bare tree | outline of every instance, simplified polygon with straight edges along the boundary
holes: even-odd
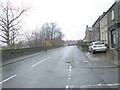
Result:
[[[60,29],[62,28],[58,27],[56,23],[46,23],[42,26],[42,30],[45,34],[47,39],[48,38],[51,39],[51,40],[57,36],[60,31],[61,33]]]
[[[25,33],[25,39],[26,37],[27,46],[30,47],[28,48],[33,47],[31,36],[31,33]]]
[[[50,24],[49,23],[45,23],[42,27],[41,29],[44,34],[46,39],[50,39]]]
[[[20,25],[19,27],[21,21],[19,19],[25,12],[29,10],[29,8],[23,8],[23,5],[22,8],[18,7],[17,8],[12,6],[12,4],[8,1],[5,6],[3,5],[1,5],[2,13],[1,11],[0,18],[0,31],[2,31],[2,34],[0,36],[4,39],[0,40],[0,41],[7,44],[8,48],[11,44],[11,42],[14,46],[15,41],[14,43],[16,36],[16,35],[19,29],[20,29]]]
[[[61,28],[59,27],[58,27],[56,23],[45,23],[42,27],[42,31],[43,31],[45,35],[45,40],[46,38],[45,42],[48,42],[51,43],[53,46],[58,45],[54,43],[58,43],[58,40],[60,44],[63,36],[63,35],[61,31],[60,32]]]
[[[52,40],[55,33],[55,30],[58,30],[56,29],[57,25],[56,23],[50,23],[51,25],[51,40]]]
[[[28,43],[26,44],[25,45],[30,48],[33,47],[45,47],[46,48],[52,45],[53,46],[61,46],[63,41],[62,40],[63,35],[61,31],[59,30],[62,28],[58,27],[57,28],[57,24],[51,23],[45,23],[45,25],[44,23],[40,29],[37,27],[30,33],[25,33],[26,41],[25,43]]]
[[[44,36],[43,32],[38,29],[38,27],[37,27],[30,33],[26,33],[25,36],[29,47],[39,47],[43,46],[43,40]]]
[[[38,47],[40,43],[39,44],[40,37],[40,33],[36,30],[37,31],[33,31],[31,37],[32,40],[34,44],[34,47]]]
[[[21,27],[22,26],[16,26],[18,27],[14,27],[11,29],[10,36],[10,40],[11,42],[10,43],[13,48],[15,47],[15,43],[17,40],[16,39],[19,35],[19,31]]]

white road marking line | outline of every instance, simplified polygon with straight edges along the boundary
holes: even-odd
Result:
[[[74,86],[71,86],[72,89]]]
[[[94,68],[92,69],[97,68],[116,68],[118,66],[91,66],[91,68]]]
[[[69,76],[68,80],[72,79],[70,78]]]
[[[100,66],[102,67],[106,67],[104,68],[111,67],[117,67],[115,66]]]
[[[18,75],[14,75],[0,82],[0,84],[1,84],[17,76]]]
[[[116,86],[120,85],[120,83],[115,83],[113,84],[97,84],[91,85],[87,85],[79,86],[82,88],[90,87],[101,86]]]
[[[72,66],[70,66],[70,69],[72,69]]]
[[[70,80],[71,78],[71,76],[72,66],[69,67],[68,78],[66,79]],[[66,90],[70,87],[69,86],[69,85],[66,86]]]
[[[70,73],[72,69],[69,69]]]
[[[72,66],[70,66],[69,70],[68,77],[71,77]]]
[[[50,58],[49,56],[48,58],[44,59],[33,65],[31,66],[33,67],[37,66],[39,64]]]
[[[66,89],[69,88],[69,85],[66,85]]]
[[[99,84],[87,85],[83,85],[79,87],[82,88],[86,88],[95,87],[99,86],[97,87],[104,86],[119,86],[120,84],[120,83],[116,83],[112,84]],[[67,85],[66,88],[73,88],[74,86]]]
[[[88,63],[88,61],[83,61],[84,63]]]
[[[72,68],[71,70],[72,66],[70,66],[68,75],[68,79],[72,79],[70,78],[71,76],[71,72]]]

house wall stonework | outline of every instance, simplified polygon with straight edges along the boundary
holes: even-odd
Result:
[[[100,40],[106,42],[104,43],[108,44],[108,33],[107,20],[107,13],[104,12],[102,17],[100,21]]]
[[[119,52],[120,46],[120,2],[115,2],[110,8],[107,12],[107,14],[108,18],[107,16],[108,22],[107,20],[108,26],[108,33],[109,35],[108,40],[109,50],[108,48],[108,53],[107,53],[110,58],[110,59],[115,60],[120,60],[119,56],[120,58],[120,50]]]
[[[93,37],[92,27],[88,27],[88,25],[86,25],[86,29],[84,41],[87,42],[91,42]]]
[[[100,19],[101,15],[92,26],[93,34],[93,41],[100,41]]]
[[[120,28],[118,28],[118,61],[119,59],[120,60],[120,34]],[[118,3],[118,22],[120,22],[120,3]],[[119,64],[120,66],[120,61]]]

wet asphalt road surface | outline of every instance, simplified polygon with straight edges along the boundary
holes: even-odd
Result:
[[[94,59],[95,60],[92,60],[83,53],[80,49],[75,46],[71,46],[67,47],[64,47],[51,50],[30,58],[17,62],[2,66],[2,81],[0,81],[0,83],[2,86],[2,88],[67,88],[65,89],[74,88],[117,88],[119,84],[118,79],[118,67],[112,63],[107,60],[102,60],[102,58],[98,61]]]

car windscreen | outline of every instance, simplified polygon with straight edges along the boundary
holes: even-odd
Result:
[[[103,45],[105,43],[99,42],[97,43],[94,44],[96,45]]]

